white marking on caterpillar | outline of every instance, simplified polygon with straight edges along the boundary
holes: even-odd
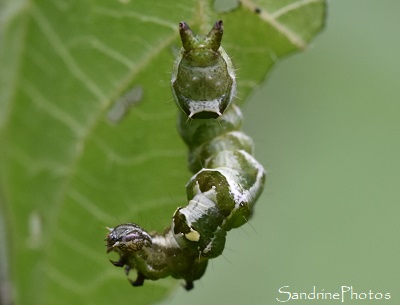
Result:
[[[189,233],[185,234],[185,238],[189,240],[189,241],[198,242],[200,240],[200,236],[199,232],[196,231],[191,228]]]

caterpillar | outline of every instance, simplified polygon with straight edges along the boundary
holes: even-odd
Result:
[[[106,240],[107,252],[115,252],[120,256],[117,261],[110,260],[114,266],[125,267],[126,275],[131,270],[137,270],[137,276],[135,280],[128,279],[133,286],[142,286],[145,280],[157,280],[168,276],[185,280],[185,287],[188,291],[194,287],[193,282],[201,278],[205,272],[209,260],[218,256],[223,252],[227,231],[241,226],[247,222],[252,215],[253,207],[263,188],[265,177],[263,166],[253,158],[253,140],[241,131],[242,114],[238,106],[233,103],[236,90],[236,77],[231,60],[221,45],[223,30],[222,20],[216,22],[210,32],[204,36],[195,35],[185,22],[180,22],[179,26],[182,48],[174,64],[171,82],[173,95],[179,108],[178,131],[189,150],[189,169],[195,174],[186,185],[188,204],[183,207],[178,207],[172,218],[172,224],[164,233],[148,232],[133,222],[110,228]]]

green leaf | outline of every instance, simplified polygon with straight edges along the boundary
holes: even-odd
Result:
[[[238,72],[239,97],[244,100],[255,86],[259,84],[276,61],[294,51],[303,49],[323,26],[325,5],[324,0],[262,0],[258,1],[242,0],[240,5],[214,7],[214,2],[181,0],[155,1],[144,0],[96,1],[15,1],[7,0],[0,9],[1,26],[0,123],[0,213],[0,236],[7,234],[7,239],[1,239],[0,247],[7,250],[8,258],[0,251],[0,280],[6,277],[12,283],[16,304],[117,304],[134,298],[135,304],[149,304],[165,297],[178,282],[170,278],[148,283],[142,288],[131,288],[121,269],[113,267],[108,261],[103,240],[106,234],[105,227],[125,222],[136,222],[147,229],[161,230],[170,224],[175,207],[186,205],[184,186],[190,176],[186,166],[186,149],[175,130],[177,109],[171,98],[169,78],[175,52],[179,47],[178,22],[185,19],[196,32],[206,33],[217,19],[223,19],[225,27],[223,46],[232,57]],[[143,90],[143,97],[138,96],[125,115],[109,121],[109,112],[132,87]],[[5,301],[5,294],[1,294],[0,301]]]

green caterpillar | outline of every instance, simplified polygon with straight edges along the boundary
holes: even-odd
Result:
[[[134,223],[122,224],[110,229],[107,238],[107,252],[116,251],[120,256],[118,261],[110,261],[116,266],[126,268],[126,273],[133,269],[137,270],[137,279],[130,281],[133,286],[141,286],[146,279],[155,280],[169,276],[186,281],[185,287],[188,291],[193,288],[193,282],[201,278],[205,271],[209,259],[219,256],[224,249],[226,232],[247,222],[252,215],[253,207],[263,188],[265,178],[264,169],[253,157],[253,143],[250,137],[241,132],[242,114],[239,108],[232,103],[236,90],[235,73],[230,59],[224,50],[220,45],[223,33],[222,21],[218,21],[206,36],[195,36],[185,21],[179,24],[180,34],[183,46],[174,65],[171,82],[173,92],[177,105],[181,108],[178,125],[179,132],[189,149],[189,168],[195,174],[186,185],[187,196],[189,201],[185,207],[179,207],[174,214],[171,227],[163,233],[149,233]]]

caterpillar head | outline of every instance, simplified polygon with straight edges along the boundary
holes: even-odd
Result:
[[[122,254],[126,252],[137,252],[145,246],[149,246],[152,244],[151,237],[145,230],[135,224],[121,224],[114,228],[108,228],[109,232],[106,239],[107,245],[107,253],[114,251]]]
[[[225,110],[231,103],[236,92],[236,82],[235,75],[232,63],[229,57],[225,51],[221,46],[221,42],[223,33],[223,23],[221,20],[216,22],[214,26],[208,34],[204,36],[195,35],[190,28],[185,22],[180,22],[179,27],[182,44],[182,48],[175,63],[171,79],[173,95],[177,104],[186,114],[190,118],[217,118],[222,115]]]

